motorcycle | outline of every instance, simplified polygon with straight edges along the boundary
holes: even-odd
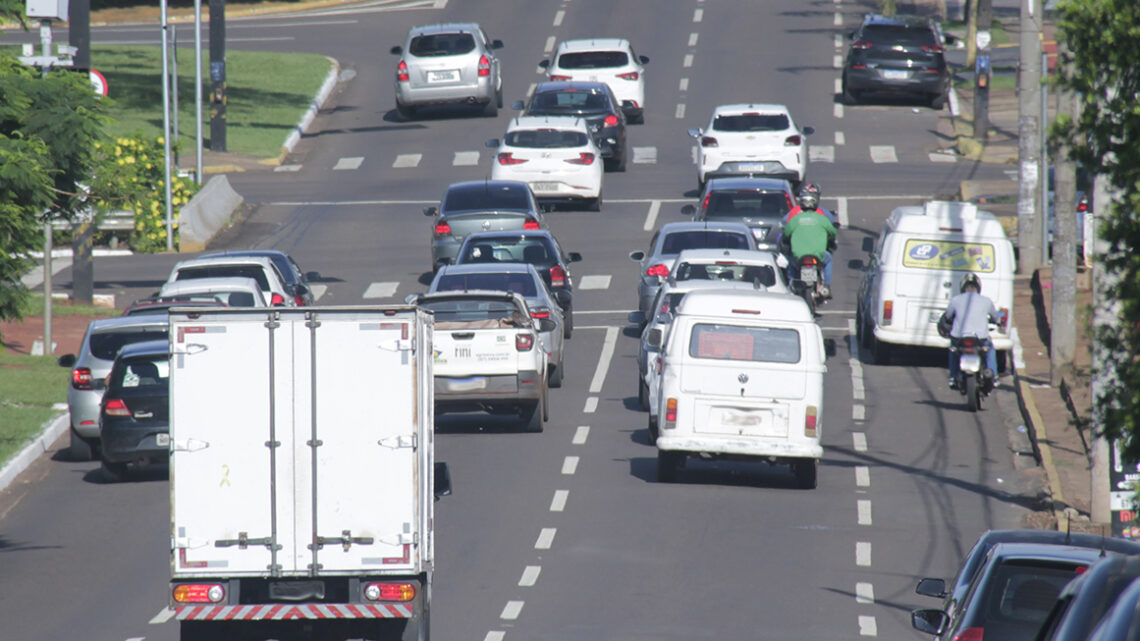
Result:
[[[812,313],[815,314],[816,307],[831,295],[828,286],[824,283],[822,270],[823,266],[816,256],[807,255],[800,257],[797,261],[799,276],[798,280],[802,283],[797,292],[804,299]]]
[[[986,352],[991,348],[979,338],[968,336],[951,339],[951,349],[957,356],[959,360],[959,372],[956,382],[957,388],[967,399],[967,404],[970,411],[975,412],[979,410],[983,399],[989,395],[994,389],[994,372],[985,369],[985,362]]]

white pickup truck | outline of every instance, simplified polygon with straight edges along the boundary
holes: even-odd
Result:
[[[539,342],[538,331],[547,331],[543,323],[553,323],[548,319],[532,319],[525,299],[517,293],[494,291],[465,291],[417,295],[408,300],[435,314],[434,370],[435,407],[437,412],[487,411],[493,413],[519,413],[525,431],[540,432],[547,417],[547,357]]]
[[[174,309],[170,314],[171,369],[170,386],[171,608],[181,623],[181,639],[294,638],[303,633],[322,638],[428,640],[433,572],[433,502],[450,490],[446,467],[433,461],[432,330],[430,315],[411,306],[346,308]]]

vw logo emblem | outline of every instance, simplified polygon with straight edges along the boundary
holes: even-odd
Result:
[[[489,229],[491,225],[491,222],[486,220],[482,222],[482,228],[485,229]]]
[[[742,384],[744,384],[748,382],[749,378],[747,374],[743,373],[742,373],[738,375],[738,381]]]

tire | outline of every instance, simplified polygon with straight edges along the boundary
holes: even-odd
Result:
[[[72,429],[70,432],[70,437],[69,456],[72,461],[92,461],[95,455],[95,449],[94,445],[79,435]]]
[[[650,414],[647,421],[648,433],[648,438],[650,446],[655,446],[659,436],[659,427],[656,418]],[[659,461],[660,459],[660,451],[659,453]]]
[[[562,388],[563,380],[564,361],[552,367],[548,376],[548,386],[551,388]]]
[[[817,459],[802,459],[795,461],[792,465],[793,471],[796,477],[798,487],[801,489],[814,489],[817,487],[818,463]]]
[[[643,377],[639,376],[638,385],[638,399],[640,408],[645,411],[649,411],[649,393],[648,386]]]
[[[848,89],[846,77],[844,76],[842,83],[842,102],[847,105],[856,105],[859,101],[859,93],[856,91]]]
[[[965,392],[968,407],[971,412],[976,412],[980,409],[981,403],[981,396],[978,384],[978,377],[974,375],[968,375],[964,377],[965,381]]]
[[[929,106],[935,110],[942,110],[945,106],[948,100],[948,94],[944,92],[935,94],[929,99]]]
[[[128,463],[114,463],[104,460],[101,464],[101,468],[104,478],[107,482],[114,483],[120,482],[126,479],[128,474]]]
[[[863,348],[872,349],[874,337],[873,328],[864,315],[861,330],[859,334],[859,343]]]
[[[497,102],[494,98],[483,105],[482,112],[482,116],[492,118],[497,116],[498,112],[498,107]]]
[[[631,124],[636,124],[641,125],[645,124],[645,118],[644,111],[636,116],[632,117],[627,121]]]
[[[662,483],[671,483],[676,481],[678,470],[683,463],[683,454],[677,452],[662,450],[658,450],[657,459],[657,471],[658,481]]]
[[[396,109],[398,117],[401,121],[408,121],[414,119],[416,111],[414,107],[403,105],[397,102]]]
[[[496,90],[495,101],[496,104],[499,109],[503,108],[503,89],[500,83],[500,87]]]
[[[587,211],[599,212],[601,211],[603,200],[602,194],[599,193],[598,197],[587,201]]]
[[[889,365],[891,358],[891,346],[890,344],[871,337],[872,344],[871,346],[873,362],[877,365]]]
[[[523,425],[522,431],[532,433],[539,433],[543,431],[543,418],[545,399],[541,399],[524,408],[521,414]]]
[[[563,332],[564,339],[570,339],[573,332],[573,317],[572,308],[565,310],[564,317],[564,334]]]
[[[608,160],[605,164],[605,171],[610,172],[621,173],[626,171],[627,164],[628,148],[627,146],[623,148],[619,157]]]

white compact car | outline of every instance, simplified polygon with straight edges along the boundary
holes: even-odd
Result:
[[[539,66],[546,69],[549,80],[597,81],[608,84],[619,102],[629,122],[639,124],[644,122],[645,87],[645,66],[649,61],[649,57],[636,55],[628,40],[615,38],[594,38],[563,41],[558,47],[553,59],[540,61]]]
[[[603,170],[602,153],[591,135],[586,120],[574,117],[520,116],[511,120],[504,138],[488,140],[487,146],[499,150],[492,162],[491,180],[513,180],[527,182],[537,199],[549,201],[570,200],[584,200],[591,211],[599,211],[601,207]]]
[[[812,126],[798,127],[786,106],[777,104],[736,104],[717,106],[706,129],[689,129],[689,135],[698,140],[698,180],[701,192],[708,178],[724,176],[769,176],[787,179],[797,186],[805,179],[807,164],[807,151],[806,136],[815,132]]]
[[[222,304],[232,307],[265,307],[267,304],[257,281],[247,277],[219,277],[217,278],[198,278],[165,283],[159,291],[158,298],[192,297],[200,295],[211,295]]]

